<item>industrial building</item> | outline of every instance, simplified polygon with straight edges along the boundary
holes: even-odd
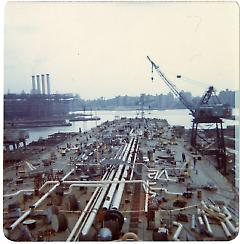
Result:
[[[50,87],[50,74],[42,75],[44,74],[40,75],[32,75],[32,88],[31,93],[27,94],[8,94],[4,95],[4,115],[5,121],[16,119],[26,119],[53,118],[67,115],[72,109],[74,99],[77,100],[77,98],[71,94],[52,94]],[[39,81],[41,76],[41,82]]]

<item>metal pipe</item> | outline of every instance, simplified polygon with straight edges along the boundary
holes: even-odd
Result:
[[[160,191],[170,195],[177,195],[182,196],[183,194],[184,193],[171,192],[167,190],[169,189],[165,188],[156,188],[150,187],[149,186],[150,190],[156,191]]]
[[[112,209],[118,209],[120,205],[125,185],[126,184],[122,183],[118,185],[118,189],[115,192],[111,203]],[[127,161],[128,165],[126,165],[122,175],[122,179],[124,180],[123,178],[127,179],[127,172],[129,168],[130,163],[131,163],[133,157],[133,161],[135,154],[132,158],[132,154],[137,144],[136,145],[137,141],[136,138],[132,139],[130,143],[130,151],[128,155]]]
[[[32,192],[35,190],[33,189],[22,189],[24,190],[20,190],[14,193],[3,195],[3,198],[9,197],[16,196],[21,193],[24,192]]]
[[[87,221],[84,226],[82,226],[79,232],[79,234],[81,230],[82,235],[86,235],[91,227],[100,206],[101,205],[104,198],[107,192],[108,188],[108,186],[106,186],[102,191],[100,196],[99,197],[97,201],[93,207],[89,216],[88,217]],[[112,171],[109,177],[110,179],[114,177],[114,171]]]
[[[106,199],[103,205],[103,209],[109,209],[112,201],[114,197],[114,194],[116,190],[118,184],[117,183],[113,183],[110,188],[107,195]],[[125,161],[129,153],[129,150],[131,146],[133,139],[133,137],[127,146],[125,151],[124,152],[123,157],[121,153],[121,156],[123,161]],[[114,180],[119,180],[121,176],[121,174],[125,166],[126,165],[120,165],[115,175]]]
[[[232,236],[224,222],[220,221],[222,222],[220,222],[225,234],[227,237],[228,238],[230,238]]]
[[[157,180],[162,181],[171,182],[175,182],[175,183],[179,180],[170,178],[167,179],[161,178]]]
[[[89,231],[95,218],[99,208],[107,192],[108,188],[109,187],[105,187],[102,192],[96,203],[93,208],[90,215],[88,217],[87,221],[80,229],[83,236],[86,235]],[[108,209],[112,200],[116,187],[117,184],[115,183],[113,184],[112,184],[108,192],[108,194],[106,198],[107,200],[104,202],[103,207],[104,208]],[[114,175],[114,173],[110,178],[110,179],[114,177],[114,178],[115,179],[120,179],[120,175],[122,171],[123,165],[120,165],[117,171],[113,172],[115,173],[116,172],[115,176]],[[123,157],[123,161],[125,160],[126,156],[128,153],[128,148],[124,147],[124,153],[121,153],[120,158]],[[122,180],[124,184],[124,182],[126,180]],[[112,182],[116,181],[117,180],[112,180],[114,181]],[[104,184],[106,182],[105,180]]]
[[[193,213],[192,217],[191,226],[191,230],[195,230],[195,215]]]
[[[209,204],[209,208],[219,213],[220,211],[220,210],[219,206],[215,206],[211,204]]]
[[[69,186],[69,190],[66,192],[63,193],[66,195],[71,194],[73,189],[71,188],[78,187],[102,187],[102,185],[100,184],[86,184],[82,183],[84,184],[72,184]]]
[[[228,227],[234,235],[235,234],[238,232],[237,227],[236,229],[230,221],[229,218],[226,218],[225,221]]]
[[[220,212],[221,213],[216,212],[211,209],[210,209],[202,204],[202,206],[201,206],[203,210],[212,216],[218,219],[220,218],[224,220],[226,216],[224,215],[226,214],[224,214]]]
[[[119,158],[120,160],[122,158],[126,151],[126,149],[128,146],[127,142],[124,146],[123,150],[120,155]]]
[[[165,170],[166,179],[170,179],[169,178],[167,171]]]
[[[44,189],[47,185],[51,184],[55,184],[59,182],[57,181],[46,181],[39,189],[39,191],[43,190],[43,187]]]
[[[110,208],[115,209],[119,209],[120,204],[122,195],[124,190],[125,184],[126,183],[120,183],[119,186],[118,191],[115,198],[113,200],[112,207]]]
[[[31,171],[36,169],[36,167],[35,167],[31,164],[29,162],[25,162]]]
[[[204,230],[205,232],[205,226],[203,220],[201,216],[198,216],[198,219],[200,231],[201,234]]]
[[[100,187],[98,187],[94,192],[86,206],[83,211],[83,212],[76,223],[71,232],[66,241],[71,241],[76,233],[76,232],[79,227],[79,226],[81,223],[87,211],[92,203],[92,202],[95,198],[97,194],[100,189]],[[107,175],[108,172],[105,172],[104,177],[103,175],[102,180],[104,180]]]
[[[160,178],[164,173],[166,171],[163,170],[159,173],[161,174],[159,174],[155,177],[155,181],[157,179],[161,179]]]
[[[213,236],[213,232],[210,225],[206,215],[204,214],[203,213],[203,218],[208,231],[208,234],[212,236]]]
[[[71,241],[73,239],[74,235],[75,237],[74,241],[76,241],[81,231],[83,224],[82,225],[79,230],[78,229],[83,220],[84,218],[85,220],[89,217],[90,211],[91,213],[94,206],[93,207],[94,201],[97,199],[99,202],[99,195],[104,193],[100,191],[100,187],[98,187],[93,194],[84,210],[74,227],[67,240],[67,241]],[[109,177],[108,178],[112,179],[112,178],[114,174],[114,170],[112,170]],[[121,147],[117,153],[114,158],[116,158],[120,153],[122,149],[122,145]],[[107,172],[106,172],[102,179],[103,181],[106,177],[107,175]],[[107,187],[108,186],[104,187],[107,188]],[[92,208],[91,205],[93,206]],[[78,233],[77,231],[78,230]]]
[[[224,206],[221,208],[223,209],[223,213],[228,216],[226,217],[229,219],[233,218],[232,217],[232,216],[228,209]]]
[[[182,224],[175,221],[173,221],[173,225],[177,226],[178,227],[175,233],[174,232],[173,240],[175,241],[179,241],[178,237],[179,237],[180,234],[183,227]]]
[[[102,192],[97,202],[93,208],[90,215],[89,215],[88,219],[81,232],[83,236],[87,235],[87,232],[88,234],[90,228],[91,228],[93,222],[98,211],[107,191],[108,187],[104,187]]]
[[[75,234],[71,237],[70,235],[67,240],[71,241],[69,240],[77,241],[78,238],[81,231],[82,226],[86,221],[87,220],[90,213],[91,212],[95,202],[96,202],[96,199],[98,199],[102,191],[101,192],[101,188],[97,188],[94,193],[96,193],[95,195],[93,194],[84,210],[87,209],[81,215],[76,224],[74,227],[75,228],[71,233],[75,232],[73,233]]]
[[[148,206],[149,192],[149,187],[148,183],[149,183],[147,180],[146,185],[147,185],[146,188],[145,205],[145,209],[144,207],[145,211],[146,214],[148,211]]]
[[[105,201],[103,205],[103,209],[109,209],[113,196],[114,193],[116,189],[117,183],[112,183],[112,184],[109,190]],[[115,175],[114,180],[114,181],[119,179],[120,175],[122,171],[123,165],[120,165]]]
[[[163,213],[171,213],[181,211],[190,209],[198,207],[198,205],[191,205],[193,206],[189,206],[181,208],[169,210],[158,210],[158,212]]]
[[[157,170],[156,172],[148,173],[148,178],[151,179],[155,178],[157,174]],[[154,178],[154,176],[155,176],[155,177]]]
[[[36,208],[52,193],[57,187],[58,186],[60,185],[60,182],[58,183],[49,190],[46,194],[42,196],[43,197],[39,199],[33,206]],[[72,175],[70,174],[76,170],[72,169],[69,173],[62,178],[62,180],[64,180],[70,175]]]
[[[118,190],[115,191],[115,194],[113,198],[112,199],[112,209],[118,209],[120,205],[121,200],[125,185],[125,183],[122,183],[118,185]],[[122,179],[124,182],[127,177],[127,171],[129,168],[129,166],[127,165],[124,170],[122,175]],[[130,158],[132,150],[131,149],[128,159],[128,163],[130,163]]]
[[[58,183],[50,189],[49,192],[48,192],[44,195],[34,204],[33,203],[34,208],[37,208],[50,194],[53,190],[55,190],[58,185],[60,185],[60,183]],[[15,221],[10,227],[12,230],[16,228],[16,226],[20,223],[30,214],[31,210],[30,208],[27,212],[26,212]],[[64,180],[73,172],[74,172],[74,169],[72,170],[66,175],[61,179]]]
[[[132,169],[130,177],[130,180],[132,180],[135,166],[136,159],[137,157],[137,153],[136,154],[135,152],[134,156]],[[138,148],[138,144],[136,147],[136,152],[137,152]]]

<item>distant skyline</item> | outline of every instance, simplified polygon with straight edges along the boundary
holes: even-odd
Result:
[[[154,82],[151,82],[151,66],[146,57],[148,55],[158,64],[163,72],[180,90],[189,91],[195,96],[200,96],[205,92],[209,85],[213,85],[218,91],[227,89],[232,90],[239,90],[239,13],[237,3],[232,2],[75,2],[8,2],[5,9],[4,54],[4,92],[21,93],[22,89],[28,94],[32,89],[31,75],[50,73],[52,92],[78,94],[85,99],[92,99],[101,97],[110,98],[119,95],[135,96],[142,93],[151,94],[167,94],[170,90],[154,72]],[[188,79],[176,79],[178,74]]]

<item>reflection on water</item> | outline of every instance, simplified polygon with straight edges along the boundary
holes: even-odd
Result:
[[[47,138],[51,134],[58,132],[78,132],[80,127],[82,131],[86,131],[108,120],[110,121],[122,117],[133,118],[142,116],[140,111],[96,111],[92,113],[94,116],[98,116],[102,119],[98,121],[79,121],[71,122],[73,126],[61,127],[52,127],[32,128],[28,129],[29,133],[29,138],[26,144],[28,144],[32,141],[37,141],[40,137]],[[192,117],[189,113],[189,110],[185,109],[179,109],[175,110],[161,110],[163,111],[155,110],[146,110],[143,115],[148,118],[153,118],[166,119],[170,125],[180,125],[185,126],[186,129],[191,128],[192,122],[191,124]],[[234,125],[236,121],[224,120],[224,128],[228,125]],[[235,113],[236,109],[232,112]],[[88,110],[86,113],[90,113]]]

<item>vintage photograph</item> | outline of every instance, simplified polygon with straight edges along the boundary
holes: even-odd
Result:
[[[53,242],[88,241],[94,242],[108,241],[228,241],[236,238],[239,231],[239,4],[233,1],[204,1],[200,2],[150,1],[8,1],[4,7],[4,26],[3,143],[3,190],[3,238],[7,241]]]

